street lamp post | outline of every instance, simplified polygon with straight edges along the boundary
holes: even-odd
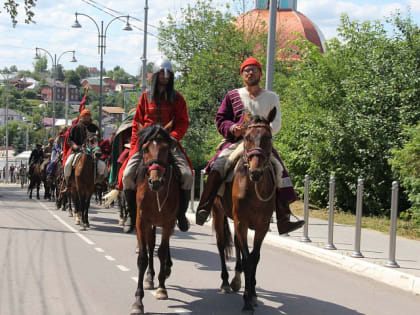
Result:
[[[126,18],[127,20],[126,24],[123,30],[128,31],[133,31],[129,23],[129,15],[124,15],[118,16],[110,20],[107,24],[104,31],[104,23],[105,22],[101,21],[101,26],[99,27],[97,22],[90,16],[86,14],[82,13],[75,12],[75,21],[71,28],[80,28],[82,27],[78,20],[78,16],[84,16],[90,19],[94,23],[97,28],[98,34],[98,52],[100,55],[100,80],[99,103],[99,130],[100,136],[102,133],[102,118],[103,96],[103,55],[106,54],[106,33],[111,23],[117,19]]]
[[[9,82],[10,76],[6,73],[1,73],[4,80],[6,80],[6,102],[5,121],[6,128],[5,143],[6,158],[5,175],[5,182],[8,183],[8,176],[9,172],[8,165],[8,148],[9,144],[8,139],[9,136],[8,131],[8,119],[9,121],[8,112],[9,92]]]
[[[56,91],[56,80],[58,76],[57,69],[57,67],[59,63],[60,58],[65,54],[71,52],[73,55],[73,59],[69,62],[77,62],[76,58],[75,57],[75,50],[71,50],[65,51],[59,55],[58,59],[56,54],[54,54],[54,58],[52,55],[49,51],[43,48],[37,47],[36,48],[36,53],[34,59],[40,60],[40,56],[39,51],[43,51],[48,54],[51,59],[53,68],[53,98],[52,96],[53,102],[53,121],[52,130],[53,138],[55,135],[55,113]]]

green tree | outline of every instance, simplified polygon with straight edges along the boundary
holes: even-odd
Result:
[[[113,70],[108,71],[106,74],[114,80],[119,83],[121,83],[125,84],[133,81],[133,76],[126,72],[125,71],[124,69],[119,66],[115,66]]]
[[[340,40],[334,39],[328,43],[327,52],[322,56],[316,47],[301,39],[293,42],[298,46],[302,61],[295,63],[288,84],[280,86],[276,83],[276,91],[281,95],[283,126],[277,144],[299,188],[303,187],[303,178],[306,173],[311,174],[311,200],[322,205],[327,203],[328,183],[329,177],[333,172],[336,177],[336,193],[338,206],[344,209],[355,209],[356,186],[358,177],[365,179],[364,212],[368,214],[385,215],[389,214],[390,190],[393,174],[388,162],[392,157],[392,148],[401,148],[404,137],[402,132],[403,126],[416,124],[420,117],[420,80],[418,75],[420,62],[419,33],[418,27],[408,19],[403,19],[398,14],[386,21],[394,27],[394,34],[386,33],[385,24],[379,21],[371,22],[352,21],[344,15],[338,28]]]
[[[404,133],[407,139],[404,145],[401,149],[395,149],[393,152],[394,156],[392,160],[390,161],[393,169],[399,177],[402,187],[406,189],[411,206],[409,210],[417,224],[420,224],[420,121],[417,126],[405,128]]]
[[[81,79],[77,72],[74,70],[68,70],[63,74],[65,74],[65,78],[64,82],[74,85],[79,88],[80,86],[81,88]]]
[[[47,69],[48,64],[47,57],[45,56],[43,56],[35,62],[34,63],[34,72],[38,74],[44,73]]]
[[[86,78],[89,77],[89,72],[87,67],[82,65],[79,65],[75,70],[76,74],[78,75],[81,80]]]

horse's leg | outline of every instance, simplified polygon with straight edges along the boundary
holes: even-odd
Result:
[[[156,240],[156,227],[154,226],[153,225],[152,232],[150,235],[150,239],[148,239],[148,267],[146,275],[146,278],[144,282],[144,289],[148,290],[153,289],[154,289],[154,278],[155,274],[154,267],[154,252]]]
[[[160,300],[166,299],[168,298],[167,291],[165,287],[166,273],[168,254],[169,240],[172,230],[164,227],[163,226],[162,231],[161,243],[158,250],[158,255],[160,262],[160,269],[158,277],[159,283],[159,287],[156,292],[156,298]]]
[[[171,258],[170,250],[170,246],[168,246],[167,257],[166,263],[166,267],[165,271],[166,269],[165,276],[167,280],[170,277],[172,265],[173,265]]]
[[[39,192],[40,188],[40,183],[38,183],[36,187],[37,191],[37,199],[40,200],[40,196]]]
[[[86,196],[85,203],[84,213],[85,217],[85,223],[87,228],[90,228],[89,218],[88,215],[89,211],[90,203],[91,196],[87,197]]]
[[[229,247],[230,229],[229,232],[225,230],[225,219],[227,223],[227,219],[223,213],[223,209],[220,209],[217,199],[213,206],[213,223],[216,233],[217,245],[219,253],[221,265],[221,275],[222,283],[220,289],[221,293],[231,293],[231,288],[228,281],[229,276],[226,265],[226,261],[225,250],[230,248]]]
[[[252,288],[252,277],[251,279],[252,271],[252,262],[250,258],[250,255],[247,240],[248,225],[243,222],[239,222],[239,220],[235,220],[235,233],[237,236],[241,251],[242,257],[242,261],[245,277],[245,288],[243,296],[244,302],[244,306],[242,311],[247,312],[253,313],[254,309],[252,303],[252,294],[251,296]]]
[[[260,252],[262,244],[262,243],[267,232],[269,227],[269,225],[266,226],[268,227],[256,229],[254,239],[253,249],[250,255],[250,262],[252,267],[251,274],[251,287],[250,291],[252,304],[253,306],[257,306],[257,296],[255,286],[256,288],[256,271],[260,258]]]
[[[130,315],[137,315],[144,314],[144,306],[142,301],[144,296],[144,292],[143,283],[144,275],[147,268],[148,264],[146,237],[148,234],[150,238],[152,232],[150,226],[144,226],[141,221],[138,229],[137,229],[139,252],[137,261],[138,271],[139,269],[138,286],[135,295],[135,301],[132,306],[131,310]]]
[[[69,192],[66,192],[66,199],[68,203],[69,211],[69,217],[73,217],[72,200],[72,198],[71,191],[67,191]]]
[[[236,255],[235,274],[234,278],[231,281],[230,285],[232,289],[234,292],[238,292],[240,290],[241,286],[241,274],[243,271],[241,254],[239,242],[237,237],[235,234],[234,238],[235,250]]]

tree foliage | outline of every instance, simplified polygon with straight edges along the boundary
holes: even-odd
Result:
[[[3,7],[10,16],[11,19],[14,27],[17,23],[18,9],[19,5],[21,4],[16,0],[5,0],[3,4]],[[36,5],[37,0],[25,0],[21,1],[18,1],[23,2],[25,13],[25,23],[28,24],[35,21],[33,21],[34,13],[32,10]]]
[[[420,60],[419,29],[408,19],[403,19],[397,13],[393,18],[386,20],[395,28],[392,34],[387,34],[385,25],[379,21],[367,22],[351,21],[345,14],[338,29],[340,41],[336,39],[328,42],[327,53],[321,55],[318,49],[301,38],[294,43],[300,47],[300,54],[303,61],[295,64],[292,70],[293,75],[286,86],[276,88],[282,98],[284,123],[279,140],[279,146],[291,173],[295,177],[298,187],[302,188],[305,173],[311,174],[311,200],[325,206],[328,198],[328,181],[331,174],[335,174],[337,203],[342,209],[355,209],[357,178],[365,179],[364,213],[387,215],[390,207],[390,189],[393,178],[393,173],[388,162],[392,157],[392,148],[402,148],[404,137],[402,131],[404,125],[415,125],[420,119],[420,81],[419,76]],[[401,207],[407,207],[402,201]]]

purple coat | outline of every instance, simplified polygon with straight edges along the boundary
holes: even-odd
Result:
[[[240,140],[240,138],[235,139],[232,133],[233,127],[242,123],[243,117],[244,106],[240,97],[237,89],[227,92],[216,114],[216,126],[218,131],[227,141],[209,162],[204,171],[209,174],[212,165],[222,151],[236,141]],[[298,199],[293,187],[284,187],[279,190],[278,198],[283,201],[287,201],[290,203]],[[290,177],[277,151],[273,147],[273,155],[279,160],[283,167],[283,172],[282,177],[285,178]]]

